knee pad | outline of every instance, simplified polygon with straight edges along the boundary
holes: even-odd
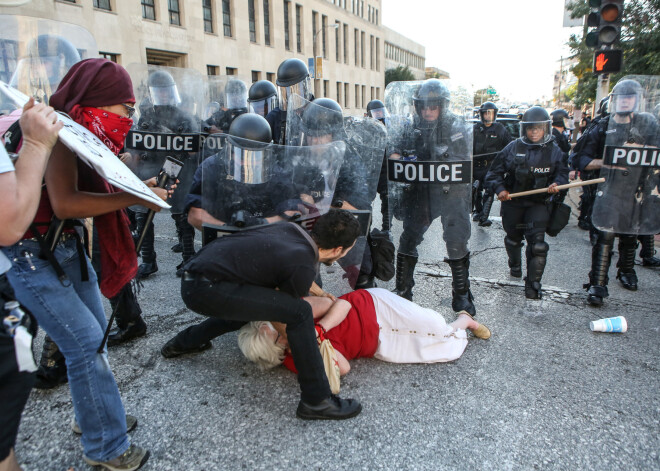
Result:
[[[513,239],[508,236],[505,236],[504,241],[506,247],[516,248],[518,247],[522,247],[523,245],[522,240],[517,241]]]
[[[533,256],[539,256],[543,257],[547,255],[549,249],[549,245],[543,240],[535,240],[530,243],[531,251]]]

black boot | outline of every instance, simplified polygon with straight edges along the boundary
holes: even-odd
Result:
[[[156,254],[154,248],[154,226],[152,221],[147,229],[140,251],[142,262],[138,268],[137,279],[144,279],[159,270],[156,261]],[[144,229],[146,223],[147,213],[139,212],[136,215],[138,229],[138,233],[141,234]]]
[[[508,257],[508,263],[510,270],[510,275],[514,277],[518,278],[522,277],[522,269],[521,262],[522,264],[521,250],[524,244],[521,241],[517,242],[505,235],[504,242]]]
[[[363,289],[372,288],[376,287],[375,277],[365,273],[361,272],[358,276],[356,284],[354,289]]]
[[[660,259],[654,256],[656,252],[654,245],[654,235],[641,235],[637,237],[641,244],[640,256],[642,259],[642,266],[649,267],[660,267]]]
[[[36,373],[36,381],[34,387],[38,389],[52,389],[58,385],[68,381],[65,359],[58,347],[47,334],[44,341],[40,363],[39,367]]]
[[[549,246],[544,240],[544,233],[534,235],[531,241],[528,241],[528,245],[526,253],[527,257],[527,275],[525,279],[525,296],[529,299],[541,299],[541,281],[546,263]]]
[[[183,274],[183,266],[187,260],[188,260],[195,254],[194,245],[194,238],[195,234],[194,227],[190,225],[187,219],[187,214],[178,214],[175,220],[177,227],[181,234],[182,254],[182,264],[177,267],[176,275],[180,278]]]
[[[493,222],[488,219],[492,206],[494,199],[493,194],[488,193],[484,196],[483,207],[480,216],[479,222],[479,226],[486,227],[491,226]]]
[[[173,220],[174,218],[177,236],[177,243],[172,246],[171,250],[176,253],[182,253],[183,251],[182,240],[182,235],[180,227],[177,219],[177,215],[176,214],[172,214],[171,216]]]
[[[610,264],[612,251],[613,239],[600,237],[598,243],[592,248],[592,266],[589,275],[590,282],[584,286],[587,290],[588,295],[587,299],[590,305],[597,307],[602,306],[604,298],[608,296],[608,292],[607,285],[609,280],[608,275]]]
[[[460,259],[445,259],[444,261],[449,264],[452,272],[452,308],[455,312],[466,311],[472,316],[476,315],[476,310],[473,302],[473,296],[470,290],[469,273],[469,252],[466,256]]]
[[[396,287],[394,292],[398,295],[404,298],[412,301],[412,295],[413,297],[412,289],[414,285],[414,271],[418,258],[417,256],[408,255],[401,253],[397,253],[396,280]]]
[[[637,243],[636,236],[627,236],[621,235],[619,238],[619,243],[618,247],[619,251],[619,257],[617,265],[618,269],[617,276],[624,288],[632,291],[636,291],[638,287],[637,284],[638,280],[634,268],[634,264],[637,247]]]
[[[108,346],[114,346],[145,335],[146,334],[147,326],[141,315],[142,312],[131,283],[127,283],[122,289],[116,297],[110,299],[110,304],[115,314],[117,329],[112,330],[108,338]]]

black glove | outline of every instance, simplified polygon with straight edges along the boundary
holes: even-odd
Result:
[[[253,226],[267,224],[268,222],[265,218],[257,217],[253,215],[248,211],[244,210],[238,210],[232,214],[230,224],[240,228]]]

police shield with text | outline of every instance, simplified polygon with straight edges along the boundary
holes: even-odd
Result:
[[[660,94],[660,76],[629,76],[619,81],[612,90],[609,108],[610,114],[603,126],[593,127],[586,136],[587,140],[581,152],[573,156],[574,164],[581,170],[600,170],[600,176],[607,180],[598,186],[592,214],[592,223],[598,230],[598,238],[592,252],[592,265],[587,286],[588,301],[591,305],[600,306],[608,295],[608,273],[615,236],[619,237],[619,255],[617,277],[625,289],[637,290],[637,278],[634,267],[638,236],[652,236],[660,232],[660,200],[658,194],[658,186],[660,182],[660,139],[658,122],[652,113],[647,112],[657,105]]]
[[[201,74],[189,69],[169,68],[131,64],[126,68],[131,75],[136,93],[136,101],[139,105],[140,116],[126,140],[126,150],[131,156],[125,163],[144,181],[156,176],[161,172],[168,156],[184,164],[179,173],[177,187],[169,203],[172,207],[171,212],[175,222],[184,262],[194,254],[194,228],[188,224],[184,208],[184,201],[190,187],[194,173],[198,165],[200,149],[203,141],[200,131],[200,119],[191,113],[192,110],[201,110],[204,103],[204,83]],[[154,245],[153,222],[146,227],[146,211],[144,207],[135,207],[138,233],[147,230],[141,249],[142,262],[138,271],[138,278],[146,278],[158,270]],[[184,103],[182,97],[187,98]]]
[[[550,201],[558,192],[554,187],[568,182],[568,169],[565,163],[563,154],[552,138],[551,119],[546,110],[538,106],[533,106],[524,113],[520,126],[520,138],[508,144],[496,157],[486,177],[486,183],[491,186],[502,202],[501,209],[503,227],[506,233],[504,240],[511,276],[518,278],[522,276],[522,266],[521,253],[524,238],[527,242],[526,256],[527,264],[527,275],[525,279],[525,296],[530,299],[541,299],[541,281],[545,268],[549,246],[545,240],[545,234],[550,221],[554,204]],[[508,194],[543,188],[549,188],[548,192],[511,199]]]
[[[493,190],[485,185],[485,177],[495,157],[512,139],[506,127],[496,121],[498,110],[497,106],[489,101],[482,104],[479,109],[480,122],[476,123],[473,128],[473,201],[472,208],[474,221],[478,221],[480,226],[489,226],[493,223],[488,219],[494,198]]]
[[[440,217],[447,256],[445,260],[452,270],[452,308],[457,312],[464,310],[474,315],[476,311],[469,285],[469,259],[468,242],[471,233],[470,216],[472,169],[472,129],[463,113],[465,109],[471,108],[473,97],[464,88],[456,87],[450,92],[451,83],[433,79],[422,82],[392,82],[386,87],[385,100],[393,117],[389,130],[388,161],[388,178],[390,182],[390,202],[395,217],[403,222],[403,232],[399,241],[396,272],[396,293],[405,298],[413,299],[414,270],[418,260],[417,249],[435,219]],[[412,122],[405,119],[411,101],[414,106]]]

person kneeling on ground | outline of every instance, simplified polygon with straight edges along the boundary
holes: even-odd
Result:
[[[378,287],[364,290],[357,290],[342,296],[336,302],[324,297],[308,297],[304,298],[312,307],[316,322],[336,351],[340,374],[344,375],[351,369],[348,360],[363,357],[372,357],[392,363],[432,363],[453,361],[461,356],[467,345],[466,329],[471,331],[476,338],[489,339],[491,334],[487,327],[477,322],[465,311],[460,311],[456,321],[448,325],[440,314],[430,309],[424,308],[387,290]],[[253,322],[240,328],[238,340],[240,349],[248,359],[257,363],[264,368],[271,368],[282,363],[288,368],[296,372],[288,351],[288,342],[282,325],[265,322]]]

